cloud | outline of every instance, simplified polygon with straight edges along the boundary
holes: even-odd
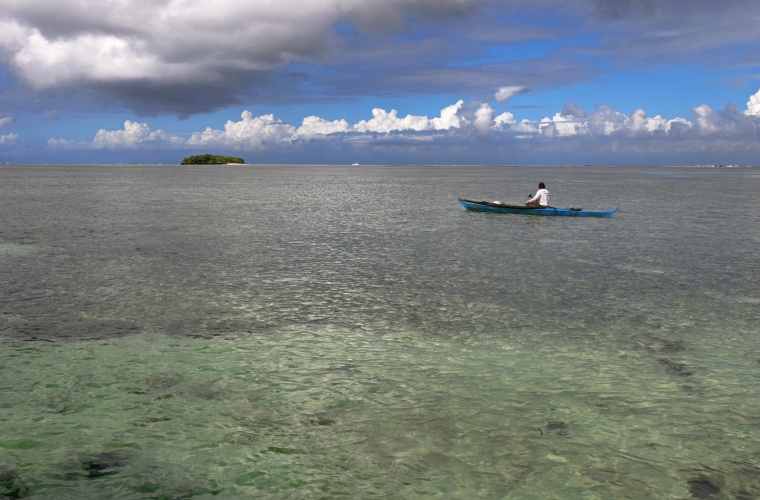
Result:
[[[439,117],[431,120],[434,129],[439,130],[447,130],[451,128],[460,128],[467,120],[459,114],[463,111],[464,100],[458,100],[455,104],[445,107],[441,112]]]
[[[515,96],[523,93],[527,91],[527,88],[522,86],[508,86],[504,87],[500,87],[494,95],[495,99],[499,102],[505,102],[509,99]]]
[[[714,118],[715,114],[711,108],[705,104],[692,108],[692,113],[696,120],[697,125],[701,133],[706,135],[717,132],[719,128],[716,124]]]
[[[497,130],[510,130],[524,137],[539,136],[550,138],[561,138],[582,137],[595,138],[612,137],[624,140],[638,140],[650,138],[664,139],[670,137],[675,139],[712,140],[720,138],[734,140],[757,140],[757,127],[760,122],[754,115],[739,112],[734,104],[728,103],[724,109],[717,112],[705,103],[692,108],[693,121],[678,117],[667,119],[659,115],[648,117],[645,111],[640,108],[628,115],[622,114],[610,106],[604,105],[597,106],[596,111],[589,114],[577,106],[577,102],[572,101],[564,104],[563,111],[537,121],[524,120],[493,128]]]
[[[89,147],[90,143],[83,141],[78,143],[74,141],[60,138],[51,138],[47,141],[47,145],[52,148],[57,149],[63,148],[66,149],[74,149],[76,148],[81,149]]]
[[[301,126],[295,132],[294,136],[298,138],[310,138],[332,134],[349,132],[353,129],[350,124],[344,119],[329,121],[316,116],[310,116],[303,119]]]
[[[747,103],[747,109],[744,113],[750,116],[760,116],[760,90],[750,97]]]
[[[509,127],[504,127],[503,130],[513,131],[519,133],[517,137],[521,139],[526,138],[530,138],[532,134],[535,134],[539,132],[538,122],[535,122],[528,119],[523,119],[518,123],[513,124]]]
[[[614,59],[618,69],[625,68],[653,67],[666,64],[708,66],[715,68],[738,68],[756,64],[753,59],[744,55],[738,47],[753,47],[757,45],[756,28],[757,20],[760,13],[760,4],[754,0],[733,0],[725,2],[695,1],[689,0],[594,0],[587,29],[599,35],[599,45],[578,51],[585,57]]]
[[[554,117],[550,118],[543,118],[539,127],[543,135],[548,135],[549,137],[562,136],[570,136],[588,133],[588,122],[574,119],[573,117],[568,117],[560,113],[556,113]]]
[[[515,119],[513,114],[509,112],[504,112],[494,118],[494,124],[492,128],[495,130],[507,130],[516,123]]]
[[[403,118],[399,118],[395,109],[389,112],[380,108],[374,108],[372,111],[373,118],[367,121],[363,120],[356,124],[354,129],[360,132],[372,132],[387,133],[393,131],[410,130],[419,131],[430,130],[433,126],[430,120],[425,116],[420,116],[408,115]]]
[[[177,137],[167,135],[163,130],[151,131],[150,127],[145,123],[139,123],[128,120],[124,122],[124,130],[108,131],[102,128],[97,132],[91,144],[91,147],[97,149],[107,148],[111,149],[116,148],[134,148],[141,144],[152,142],[177,142],[181,139]]]
[[[236,102],[239,93],[251,85],[267,85],[266,77],[296,61],[320,62],[339,47],[334,27],[338,22],[349,21],[362,32],[376,34],[404,28],[407,16],[434,21],[473,15],[485,0],[392,0],[385,2],[362,0],[280,0],[276,2],[229,0],[220,3],[212,0],[121,0],[115,3],[96,0],[4,0],[0,6],[0,58],[23,81],[36,91],[93,89],[119,100],[136,110],[148,114],[167,111],[185,115]]]
[[[546,137],[551,138],[555,137],[560,134],[555,122],[547,121],[546,124],[539,128],[540,134]]]
[[[134,149],[153,145],[158,147],[175,146],[185,142],[180,136],[167,134],[161,128],[153,132],[147,123],[140,123],[127,120],[122,130],[109,131],[105,129],[98,130],[91,142],[84,141],[78,142],[60,138],[52,138],[48,140],[47,145],[54,148],[77,149]]]
[[[278,119],[271,113],[256,117],[248,110],[242,112],[240,121],[227,121],[223,130],[209,127],[202,131],[192,133],[187,140],[178,135],[172,135],[160,130],[152,131],[148,124],[127,120],[122,130],[111,131],[100,129],[91,142],[77,142],[52,137],[47,144],[52,147],[61,147],[71,149],[126,149],[144,146],[197,148],[211,146],[219,146],[255,150],[292,144],[300,141],[323,139],[328,137],[348,134],[358,137],[365,137],[375,134],[390,134],[396,132],[435,132],[459,128],[471,122],[464,116],[465,101],[461,100],[442,109],[439,116],[431,119],[426,116],[408,115],[400,119],[396,110],[387,111],[381,108],[372,109],[373,118],[351,125],[344,119],[329,121],[317,116],[305,116],[299,128]],[[478,123],[478,127],[484,130],[494,124],[492,118],[489,123]],[[478,111],[485,110],[492,115],[494,111],[485,103]]]
[[[657,13],[657,5],[655,0],[594,0],[594,4],[598,15],[604,18],[615,20],[647,17],[651,18]]]
[[[486,134],[489,133],[491,128],[495,126],[494,115],[494,109],[487,103],[482,103],[477,109],[474,114],[474,119],[473,124],[477,131],[482,134]]]
[[[15,117],[13,116],[3,116],[5,117],[0,117],[0,128],[4,128],[9,126],[15,121]]]
[[[545,117],[537,121],[524,119],[518,123],[510,112],[497,116],[492,129],[496,131],[511,131],[523,138],[535,137],[560,138],[579,136],[586,137],[607,137],[614,136],[643,137],[657,135],[667,135],[676,129],[679,133],[694,128],[705,136],[730,127],[729,123],[736,120],[736,113],[727,119],[715,113],[706,105],[697,106],[693,112],[698,120],[696,124],[682,118],[665,119],[659,115],[649,119],[643,109],[638,109],[629,115],[625,115],[606,105],[599,105],[594,113],[588,114],[576,101],[565,102],[561,112],[556,113],[551,117]]]
[[[394,131],[414,131],[445,130],[451,128],[459,128],[463,120],[459,113],[463,110],[464,103],[463,99],[443,109],[439,117],[430,119],[426,116],[407,115],[403,118],[398,118],[396,110],[386,111],[380,108],[372,109],[373,118],[369,120],[362,120],[352,127],[352,131],[361,132],[387,133]]]
[[[147,123],[126,121],[122,130],[99,130],[92,141],[79,143],[63,139],[52,139],[47,143],[51,148],[76,149],[118,149],[125,150],[142,148],[195,150],[222,147],[237,150],[284,153],[332,144],[338,150],[341,142],[356,147],[372,147],[392,144],[397,148],[418,148],[425,144],[483,154],[482,137],[490,136],[488,149],[506,146],[517,148],[535,147],[537,152],[577,150],[591,152],[602,148],[611,151],[648,151],[652,154],[665,154],[676,150],[686,155],[705,150],[711,144],[715,146],[715,154],[733,147],[748,152],[760,150],[756,132],[760,117],[745,114],[730,103],[717,112],[704,103],[692,108],[693,121],[678,117],[668,119],[658,115],[650,118],[642,107],[629,114],[621,113],[611,106],[599,105],[589,114],[574,101],[567,101],[560,111],[537,120],[523,119],[518,121],[510,111],[497,114],[491,104],[474,101],[468,104],[461,100],[442,109],[437,118],[415,115],[399,116],[397,110],[372,109],[372,118],[352,124],[345,119],[327,120],[318,116],[306,116],[298,127],[278,119],[272,113],[256,117],[244,110],[239,121],[228,121],[222,130],[209,127],[186,138],[159,130],[153,131]]]
[[[462,93],[484,97],[508,79],[526,86],[504,86],[492,96],[501,103],[530,88],[546,89],[588,81],[610,71],[673,63],[745,68],[755,64],[751,57],[760,5],[756,0],[733,0],[729,2],[632,0],[344,0],[216,1],[210,0],[1,0],[0,5],[0,60],[15,76],[27,105],[67,111],[78,106],[125,106],[140,115],[173,114],[183,117],[240,103],[263,104],[377,95],[381,93],[416,95]],[[517,48],[521,42],[547,42],[558,47],[531,59],[492,58],[492,53]],[[404,36],[375,36],[404,29]],[[577,44],[579,33],[595,42]]]
[[[687,120],[678,117],[670,120],[665,119],[658,115],[649,119],[643,109],[637,109],[630,117],[630,122],[629,129],[632,135],[640,134],[651,134],[661,132],[669,134],[674,124],[680,125],[687,128],[691,128],[693,124]]]
[[[438,117],[430,119],[426,116],[408,115],[400,119],[396,110],[387,111],[381,108],[372,109],[373,118],[351,125],[344,119],[329,121],[317,116],[311,116],[304,118],[300,127],[296,128],[275,118],[272,113],[255,118],[249,111],[244,111],[239,122],[228,121],[224,130],[215,130],[209,127],[205,131],[193,133],[187,142],[188,146],[213,145],[226,145],[235,147],[256,149],[279,144],[288,144],[302,140],[317,139],[340,134],[388,134],[394,132],[417,132],[446,130],[452,128],[459,128],[466,120],[461,114],[465,102],[461,100],[455,104],[445,107]]]
[[[272,113],[258,117],[253,117],[252,113],[246,110],[241,114],[241,120],[237,122],[229,121],[225,124],[225,130],[215,130],[209,127],[202,132],[194,132],[186,144],[193,146],[219,145],[253,149],[289,142],[296,131],[295,127],[276,119]]]
[[[429,119],[425,116],[408,115],[399,119],[396,110],[387,111],[380,108],[372,109],[373,118],[351,125],[344,119],[329,121],[317,116],[310,116],[303,119],[301,126],[297,128],[276,118],[272,113],[256,117],[249,111],[244,111],[239,121],[228,120],[223,130],[208,127],[202,131],[193,133],[186,141],[181,136],[168,134],[161,130],[152,131],[148,124],[126,120],[124,129],[111,131],[100,129],[91,142],[78,142],[52,137],[47,144],[51,147],[74,149],[126,149],[144,146],[197,148],[211,146],[224,146],[239,149],[255,150],[286,145],[305,140],[324,139],[328,136],[351,134],[355,136],[367,136],[371,134],[386,134],[398,132],[440,131],[459,127],[468,120],[460,114],[464,106],[463,100],[442,109],[439,117]]]
[[[583,108],[578,105],[578,101],[577,99],[573,101],[569,101],[565,103],[561,112],[562,116],[581,118],[586,118],[586,112]]]
[[[10,144],[15,142],[18,138],[18,134],[14,133],[10,133],[6,135],[0,135],[0,144]]]

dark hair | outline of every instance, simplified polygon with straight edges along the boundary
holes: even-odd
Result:
[[[545,189],[545,184],[542,182],[540,182],[538,186],[540,190],[541,189]]]

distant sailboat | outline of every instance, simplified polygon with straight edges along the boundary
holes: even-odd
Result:
[[[352,163],[352,166],[358,166],[361,164],[357,163]]]

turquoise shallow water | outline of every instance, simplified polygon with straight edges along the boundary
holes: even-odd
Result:
[[[760,342],[758,338],[760,208],[742,204],[741,217],[727,199],[753,199],[760,177],[755,170],[362,167],[128,168],[72,166],[3,168],[0,261],[4,278],[0,324],[0,468],[31,498],[338,498],[760,498]],[[464,213],[455,196],[521,202],[539,179],[546,182],[556,205],[622,209],[613,219],[585,220]]]

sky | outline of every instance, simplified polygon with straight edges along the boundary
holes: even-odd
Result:
[[[177,163],[186,155],[208,153],[240,156],[250,163],[288,163],[580,165],[760,165],[760,1],[754,0],[319,0],[0,0],[0,163]]]

